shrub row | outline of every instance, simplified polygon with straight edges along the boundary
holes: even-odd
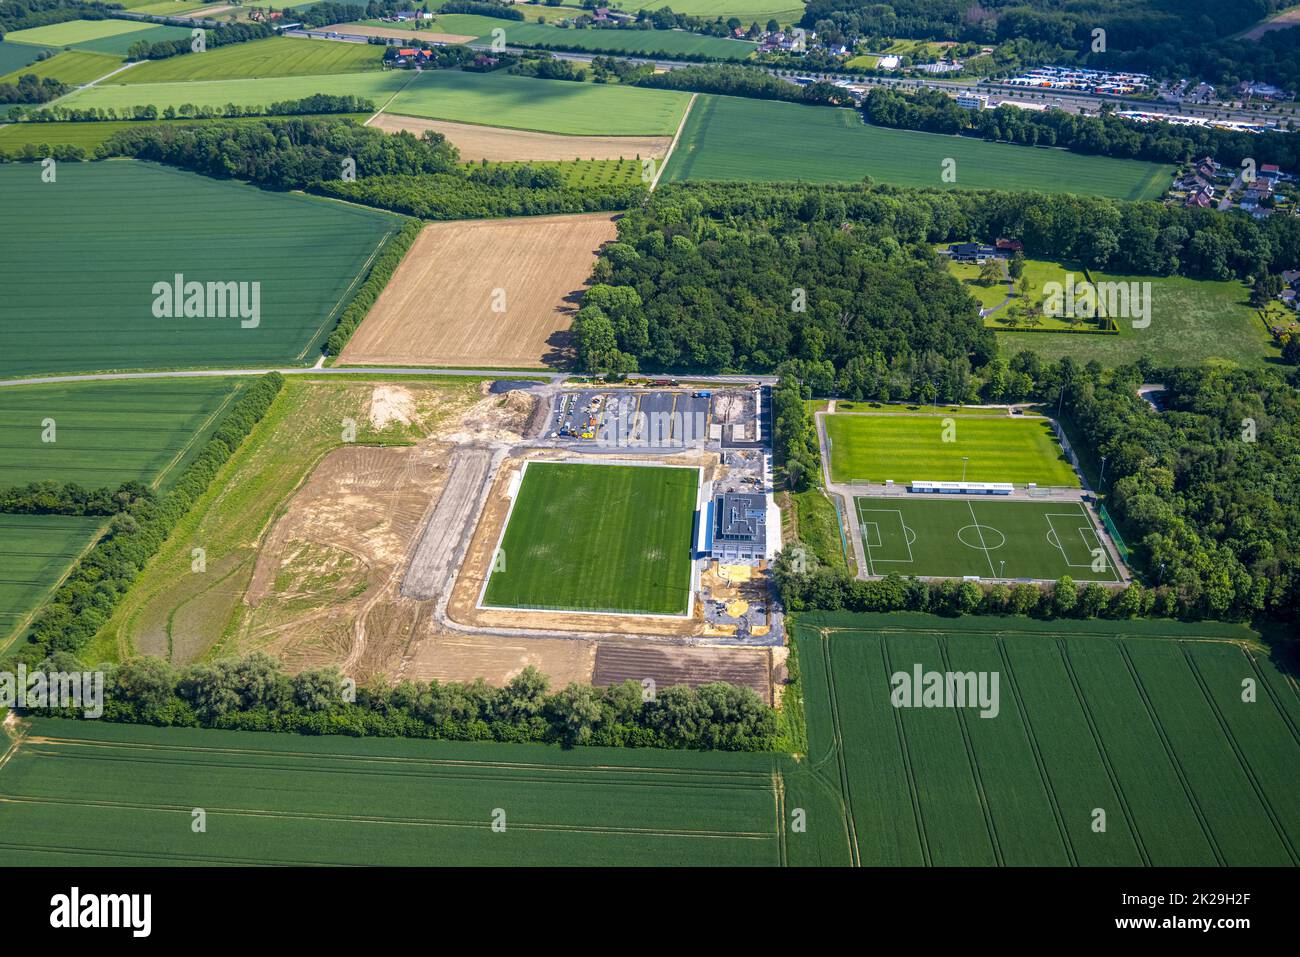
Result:
[[[381,293],[420,233],[423,223],[416,219],[409,219],[397,234],[392,237],[372,266],[365,281],[341,315],[337,324],[326,343],[326,354],[338,356]]]

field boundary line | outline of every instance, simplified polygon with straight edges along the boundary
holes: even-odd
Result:
[[[1118,645],[1121,656],[1152,724],[1179,779],[1181,785],[1219,866],[1223,867],[1227,865],[1212,828],[1205,816],[1195,792],[1159,718],[1123,641],[1119,641]]]
[[[398,95],[412,85],[421,74],[418,70],[412,72],[406,83],[402,85],[399,89],[393,92],[390,96],[363,125],[368,126],[372,120],[382,114]]]
[[[650,186],[650,191],[653,192],[667,167],[683,131],[692,108],[699,93],[692,92],[673,138]]]
[[[0,654],[10,648],[28,628],[36,617],[48,604],[51,598],[66,581],[84,558],[95,546],[106,532],[110,521],[107,517],[97,528],[87,544],[75,555],[62,574],[41,597],[38,603],[26,616],[22,617],[7,636],[0,640]]]
[[[1010,658],[1002,636],[994,636],[994,641],[1003,664],[1024,731],[1038,770],[1042,784],[1059,831],[1063,846],[1071,866],[1079,866],[1078,859],[1063,814],[1059,805],[1059,799],[1042,755],[1041,747],[1033,730],[1032,721],[1020,693]]]
[[[237,395],[244,391],[244,382],[236,382],[220,404],[210,415],[206,417],[198,428],[192,431],[190,438],[176,453],[150,484],[151,489],[157,490],[162,481],[174,468],[214,420],[218,416],[227,408]]]
[[[926,866],[934,866],[933,858],[926,834],[919,796],[905,733],[902,724],[900,709],[894,707],[893,714],[897,738],[906,771],[909,794],[913,809],[914,821],[923,859]],[[886,674],[893,674],[885,640],[877,640]]]
[[[955,708],[963,742],[970,765],[986,826],[998,867],[1006,866],[1005,857],[1001,847],[987,794],[985,790],[976,754],[970,737],[965,708]],[[950,661],[946,640],[940,636],[935,642],[946,672],[950,674],[955,673]]]
[[[839,705],[834,681],[831,642],[827,636],[822,635],[823,660],[827,679],[833,742],[842,789],[844,814],[849,836],[850,858],[853,866],[861,867],[861,859],[857,836],[856,822],[853,815],[852,802],[852,792],[848,776],[839,711]]]
[[[997,574],[993,566],[991,556],[983,535],[981,526],[978,519],[975,515],[973,508],[973,502],[967,498],[968,509],[980,540],[981,548],[984,552],[989,566],[991,577],[996,578]]]
[[[34,845],[6,842],[0,842],[0,849],[20,850],[26,853],[53,853],[89,856],[121,857],[149,861],[164,861],[176,863],[215,863],[262,867],[352,867],[363,866],[353,863],[297,861],[291,860],[280,860],[272,861],[221,856],[203,857],[194,857],[163,852],[149,852],[137,850],[116,850],[85,848],[53,848],[46,844]]]
[[[784,779],[780,771],[774,766],[772,773],[772,785],[776,816],[776,831],[778,842],[778,864],[782,867],[788,866],[787,832],[785,825],[785,812]]]
[[[1066,643],[1062,638],[1057,638],[1055,642],[1063,667],[1077,702],[1083,714],[1104,769],[1128,822],[1132,840],[1138,851],[1144,865],[1149,867],[1152,863],[1149,854],[1142,840],[1137,821],[1119,780],[1093,716],[1070,660]]]
[[[359,286],[364,283],[374,262],[392,238],[399,231],[400,227],[385,233],[362,266],[355,273],[352,280],[343,292],[299,353],[295,358],[298,361],[304,361],[313,344],[320,340],[330,320],[336,320],[336,316],[344,306],[344,301],[354,295]],[[319,344],[320,349],[324,347],[325,343],[322,339]]]
[[[1185,663],[1202,694],[1208,708],[1218,724],[1232,751],[1291,859],[1293,865],[1300,863],[1300,857],[1286,829],[1281,823],[1250,762],[1238,743],[1196,664],[1186,648],[1180,645],[1179,649]]]
[[[1254,656],[1249,648],[1241,647],[1242,652],[1250,664],[1259,684],[1263,686],[1283,721],[1287,725],[1296,741],[1300,744],[1300,730],[1296,726],[1288,710],[1279,699],[1279,693],[1265,677],[1260,670]],[[1294,695],[1295,691],[1294,685],[1287,675],[1282,675],[1283,680],[1287,682],[1286,686]]]

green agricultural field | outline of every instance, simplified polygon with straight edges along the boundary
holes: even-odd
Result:
[[[516,5],[520,12],[524,13],[527,22],[534,23],[541,17],[548,23],[557,20],[570,19],[590,12],[579,6],[573,5],[562,5],[552,6],[537,2],[526,2]]]
[[[30,726],[40,745],[20,743],[0,771],[0,863],[59,865],[147,864],[430,865],[776,866],[784,862],[787,842],[774,755],[582,748],[224,732],[40,719]],[[191,830],[191,806],[208,808],[207,833],[196,837]],[[505,832],[492,829],[494,807],[506,810]]]
[[[131,20],[106,19],[102,20],[76,20],[11,32],[6,35],[4,42],[28,43],[50,47],[72,47],[79,50],[125,56],[131,45],[142,40],[150,43],[189,38],[190,32],[187,28],[161,25]]]
[[[127,481],[139,481],[164,491],[176,481],[219,424],[221,417],[247,384],[242,380],[218,377],[191,377],[170,379],[124,380],[12,386],[0,389],[0,487],[36,481],[72,482],[86,488],[115,487]],[[53,420],[52,432],[45,422]]]
[[[690,98],[690,94],[625,86],[538,79],[501,73],[481,74],[452,70],[434,70],[420,73],[417,80],[401,91],[385,109],[389,113],[519,129],[576,135],[673,135]]]
[[[565,48],[586,51],[631,54],[655,54],[703,56],[719,60],[744,61],[756,51],[757,43],[709,36],[675,30],[588,29],[561,28],[543,24],[459,15],[443,15],[436,19],[434,29],[447,33],[466,35],[475,30],[480,41],[489,42],[492,29],[499,28],[505,30],[505,41],[509,46],[551,48]]]
[[[685,615],[688,610],[692,530],[699,477],[696,469],[533,462],[527,467],[499,550],[505,562],[490,575],[483,604],[497,606]]]
[[[185,105],[220,107],[233,103],[245,107],[265,107],[273,103],[300,99],[316,94],[340,95],[349,94],[371,99],[377,108],[405,85],[415,80],[418,74],[405,71],[373,71],[364,73],[332,74],[316,76],[274,77],[185,82],[100,85],[71,94],[61,105],[76,108],[124,108],[152,105],[161,111],[168,107],[178,108]]]
[[[866,175],[877,181],[911,187],[985,188],[1074,193],[1128,199],[1156,198],[1164,192],[1173,168],[1141,161],[1075,154],[1060,150],[995,143],[969,138],[866,126],[857,111],[734,97],[702,95],[697,98],[664,176],[668,180],[858,182]],[[955,183],[947,184],[941,178],[945,159],[956,160]]]
[[[106,519],[52,515],[28,515],[0,514],[0,652],[18,634],[64,575],[73,562],[91,543]]]
[[[669,6],[675,13],[708,18],[721,17],[725,20],[735,16],[747,26],[756,20],[762,28],[769,19],[776,19],[782,25],[788,26],[797,23],[804,13],[803,4],[795,0],[638,0],[635,9],[654,10]]]
[[[272,37],[267,39],[215,48],[202,54],[188,54],[142,63],[113,78],[114,82],[128,85],[269,77],[312,76],[334,74],[353,74],[382,68],[383,48],[375,45],[334,42],[283,37]]]
[[[1125,276],[1093,272],[1095,282],[1149,282],[1151,286],[1150,324],[1143,328],[1135,328],[1131,319],[1118,319],[1119,335],[1064,334],[1000,331],[997,336],[1001,354],[1008,357],[1028,348],[1038,353],[1047,362],[1069,355],[1082,365],[1094,359],[1107,368],[1127,364],[1146,354],[1161,365],[1197,365],[1209,361],[1256,367],[1277,357],[1278,351],[1264,322],[1248,304],[1248,286],[1235,280],[1218,282],[1181,277]]]
[[[156,0],[152,2],[130,8],[133,13],[139,13],[157,16],[178,16],[202,10],[206,7],[213,7],[226,5],[219,2],[195,2],[195,0]]]
[[[25,72],[33,72],[22,68],[35,64],[42,52],[55,53],[54,49],[31,44],[0,42],[0,74],[9,74],[18,75]]]
[[[984,417],[973,415],[955,420],[950,429],[946,424],[947,415],[869,414],[835,414],[824,418],[831,445],[831,475],[834,482],[866,481],[880,483],[890,478],[900,485],[915,480],[989,482],[1079,487],[1078,477],[1066,459],[1048,420],[1034,416],[1006,416],[987,409]]]
[[[0,377],[65,372],[192,366],[246,367],[271,362],[312,362],[377,250],[401,224],[395,216],[299,195],[275,192],[136,161],[60,164],[56,189],[43,187],[24,164],[0,165],[0,205],[6,210],[6,228],[0,235],[0,332],[7,346],[0,355]],[[159,318],[157,283],[174,284],[177,274],[186,282],[244,283],[244,312],[231,318]],[[253,315],[253,290],[258,292],[257,315]]]
[[[606,159],[602,160],[578,160],[557,162],[545,161],[512,161],[493,163],[499,167],[555,168],[559,171],[566,185],[577,187],[632,185],[642,182],[642,164],[634,159]],[[480,165],[472,162],[463,164],[468,170]],[[3,144],[3,136],[0,130],[0,144]]]
[[[104,54],[73,50],[58,53],[53,57],[0,78],[0,83],[16,82],[21,75],[33,74],[43,79],[49,77],[69,86],[79,86],[105,76],[122,65],[123,57]]]
[[[856,497],[854,502],[870,574],[880,576],[893,573],[925,577],[1057,580],[1065,575],[1081,582],[1117,583],[1121,578],[1084,505],[1077,501],[1045,501],[991,497],[969,498],[923,498],[904,493],[878,497]]]
[[[95,147],[111,138],[116,132],[141,126],[168,124],[191,126],[203,124],[204,120],[130,120],[124,121],[70,122],[38,122],[16,123],[0,126],[0,151],[14,153],[26,145],[41,146],[71,145],[79,147],[91,154]],[[323,114],[312,118],[334,118],[345,117],[362,124],[371,114]],[[260,117],[222,118],[222,122],[246,123],[261,121]]]
[[[1296,865],[1300,823],[1294,792],[1294,769],[1300,754],[1294,729],[1295,684],[1258,650],[1249,634],[1231,635],[1229,626],[978,618],[949,620],[914,614],[872,615],[801,615],[795,623],[810,745],[807,769],[824,790],[838,795],[839,821],[817,825],[828,850],[842,839],[854,861],[866,866],[971,865],[1042,866],[1193,866]],[[893,707],[896,673],[910,677],[918,664],[923,671],[980,673],[998,678],[997,716],[980,718],[980,708]],[[1247,677],[1260,687],[1258,702],[1243,704],[1240,687]],[[1106,812],[1105,832],[1092,829],[1096,808]]]

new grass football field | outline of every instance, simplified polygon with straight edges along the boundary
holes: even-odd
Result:
[[[887,496],[854,498],[870,574],[933,577],[966,577],[1055,580],[1066,575],[1078,581],[1116,582],[1121,579],[1083,504],[1077,501],[1013,500],[995,497],[957,498],[919,498],[906,493]]]
[[[1032,416],[1008,416],[989,413],[987,417],[908,414],[889,412],[881,414],[834,414],[823,417],[831,447],[832,482],[883,482],[891,479],[900,485],[914,480],[939,481],[1004,482],[1026,485],[1079,487],[1078,475],[1066,459],[1048,419]]]
[[[755,181],[856,182],[869,175],[875,181],[910,187],[1021,190],[1139,199],[1157,199],[1168,186],[1173,167],[1143,161],[1084,155],[1060,150],[988,142],[972,138],[867,126],[857,111],[736,97],[699,95],[663,177],[670,182],[715,180]],[[946,159],[956,161],[954,183],[940,179]]]
[[[691,571],[691,543],[699,476],[697,469],[537,462],[528,464],[499,550],[504,564],[490,575],[483,603],[491,606],[679,615],[687,613]]]
[[[247,368],[270,362],[312,362],[379,248],[401,223],[397,216],[299,195],[280,193],[136,161],[59,164],[56,184],[42,183],[27,164],[0,165],[0,205],[5,211],[6,228],[0,234],[0,338],[0,377],[44,373],[207,366]],[[259,283],[260,307],[255,327],[239,318],[172,318],[154,316],[155,283],[173,284],[178,273],[187,282],[245,282],[250,307],[252,283]]]

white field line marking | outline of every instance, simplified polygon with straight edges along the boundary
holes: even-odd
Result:
[[[982,529],[974,512],[972,502],[968,499],[967,501],[972,520],[975,525],[980,542],[981,548],[984,552],[989,565],[991,576],[996,578],[997,575],[992,563],[991,557],[982,533]]]
[[[650,192],[655,189],[668,164],[678,142],[696,98],[699,95],[693,92],[668,150],[656,171],[656,175],[650,186]]]
[[[914,555],[911,548],[911,544],[906,537],[909,529],[904,520],[902,510],[898,509],[866,509],[858,508],[859,524],[864,525],[869,524],[874,525],[877,529],[881,544],[875,547],[884,548],[883,535],[879,533],[879,524],[874,522],[868,523],[863,516],[867,513],[891,514],[897,517],[901,537],[908,550],[908,559],[877,559],[871,561],[879,561],[883,563],[914,563]]]

